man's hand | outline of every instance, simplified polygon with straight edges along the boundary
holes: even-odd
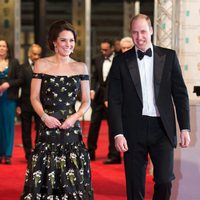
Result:
[[[108,107],[108,101],[104,101],[104,105],[107,109]]]
[[[16,113],[19,117],[20,116],[22,111],[21,112],[21,108],[22,107],[18,106],[16,108]]]
[[[91,100],[94,100],[95,95],[95,91],[93,90],[90,91],[90,96]]]
[[[115,148],[118,149],[116,150],[120,152],[124,152],[128,151],[128,147],[126,139],[123,135],[119,135],[121,136],[117,136],[115,139]]]
[[[183,148],[187,148],[189,146],[190,140],[190,135],[189,131],[185,130],[182,130],[180,134],[180,141],[179,145]]]

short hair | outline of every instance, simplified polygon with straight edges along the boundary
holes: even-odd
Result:
[[[137,14],[139,15],[135,15],[131,20],[130,25],[130,31],[131,29],[132,23],[138,19],[145,19],[147,22],[149,26],[150,29],[152,26],[151,19],[149,18],[150,17],[144,14]]]
[[[68,21],[64,20],[58,20],[54,22],[53,22],[50,27],[48,33],[48,42],[49,48],[53,51],[55,51],[55,48],[53,43],[58,37],[60,33],[61,32],[65,30],[70,31],[71,31],[74,37],[75,42],[76,42],[77,36],[76,32],[74,28]]]
[[[1,39],[0,37],[0,41],[4,41],[6,43],[7,47],[7,52],[6,59],[12,58],[11,57],[11,53],[10,46],[6,39]]]
[[[29,54],[35,46],[37,48],[40,49],[40,51],[42,51],[42,47],[38,44],[34,43],[29,47],[28,51],[28,55]]]
[[[100,44],[104,43],[108,43],[110,46],[111,47],[115,46],[114,45],[113,41],[109,39],[104,39],[102,40],[101,40]]]
[[[132,38],[127,36],[127,37],[122,38],[120,41],[120,45],[125,42],[127,42],[131,44],[132,45],[134,45]]]

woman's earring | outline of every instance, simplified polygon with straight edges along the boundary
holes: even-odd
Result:
[[[55,53],[58,53],[58,50],[56,45],[54,45],[54,49]]]

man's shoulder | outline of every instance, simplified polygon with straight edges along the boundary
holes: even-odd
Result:
[[[134,56],[135,54],[136,56],[135,52],[135,48],[134,47],[131,49],[127,50],[127,51],[116,56],[115,57],[114,59],[117,60],[122,60],[130,58],[133,58]]]
[[[30,65],[28,61],[26,61],[19,66],[23,67],[26,67]]]
[[[155,51],[165,53],[175,53],[175,50],[169,48],[153,45],[155,46],[153,46]]]
[[[94,58],[94,62],[98,62],[104,60],[104,59],[103,55],[99,55]]]

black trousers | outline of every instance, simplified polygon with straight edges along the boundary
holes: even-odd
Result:
[[[128,200],[143,200],[145,196],[145,187],[146,171],[148,160],[148,156],[149,154],[153,164],[154,174],[154,183],[155,181],[154,189],[153,200],[169,200],[171,192],[171,181],[175,178],[173,172],[174,149],[167,136],[161,121],[160,118],[154,117],[143,117],[143,127],[141,130],[140,138],[133,147],[129,147],[129,151],[126,152],[124,156],[125,168],[126,177],[127,197]]]
[[[32,133],[31,135],[32,129],[32,119],[34,118],[35,123],[35,127],[36,135],[35,140],[34,142],[36,143],[38,139],[39,126],[40,122],[41,121],[39,117],[35,112],[27,111],[22,111],[21,115],[21,119],[22,135],[22,141],[25,153],[25,156],[28,161],[28,159],[31,153],[32,149]]]
[[[105,119],[106,119],[108,123],[108,113],[107,108],[103,105],[99,105],[98,107],[94,107],[92,108],[91,121],[89,129],[87,144],[88,144],[88,151],[92,153],[94,153],[97,148],[97,144],[98,140],[99,132],[102,120]],[[108,125],[108,131],[109,141],[108,154],[108,158],[113,159],[119,159],[120,161],[120,154],[116,149],[114,143],[114,139],[109,129],[109,123]]]

